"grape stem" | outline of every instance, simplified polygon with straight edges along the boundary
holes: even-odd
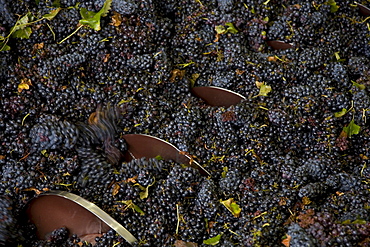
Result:
[[[78,28],[69,35],[59,42],[57,42],[57,44],[61,44],[62,43],[66,40],[70,38],[72,36],[79,31],[79,28],[80,30],[83,26],[84,25],[80,25]]]
[[[176,204],[177,216],[177,221],[176,232],[176,236],[178,233],[179,225],[180,221],[179,212],[179,208],[178,204]]]

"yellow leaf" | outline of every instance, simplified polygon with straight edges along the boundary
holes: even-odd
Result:
[[[29,79],[23,78],[25,79],[22,79],[20,84],[18,86],[18,91],[19,93],[26,89],[27,89],[31,88],[28,86],[32,85],[31,80]]]
[[[235,217],[239,217],[241,212],[241,208],[236,204],[233,198],[230,198],[230,199],[222,201],[223,200],[220,200],[221,204],[223,204]]]

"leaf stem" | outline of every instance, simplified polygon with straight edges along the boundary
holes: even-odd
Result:
[[[176,232],[176,236],[178,233],[179,225],[180,221],[179,210],[179,206],[180,205],[176,204],[177,216],[177,221]]]
[[[55,34],[53,30],[49,24],[47,22],[46,24],[49,28],[53,36],[53,40],[55,41]]]
[[[69,35],[59,42],[57,42],[57,44],[61,44],[62,43],[68,39],[72,36],[79,31],[79,28],[80,30],[83,26],[84,25],[80,25],[76,30]]]

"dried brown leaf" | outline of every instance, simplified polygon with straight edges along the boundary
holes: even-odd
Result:
[[[120,185],[117,183],[116,182],[113,186],[112,194],[113,196],[117,195],[120,189]]]
[[[185,70],[175,69],[171,71],[171,76],[169,80],[170,82],[174,82],[178,79],[182,80],[181,79],[185,76]]]
[[[43,41],[42,43],[38,43],[34,44],[33,48],[34,50],[43,49],[44,45]]]
[[[109,58],[110,58],[110,54],[106,54],[104,57],[103,61],[104,63],[108,62]]]
[[[175,247],[196,247],[199,245],[196,243],[190,242],[186,242],[182,240],[176,240],[174,244]]]
[[[286,233],[286,237],[283,241],[282,239],[282,244],[287,247],[289,247],[290,246],[291,236],[287,234]]]
[[[313,209],[309,209],[305,212],[307,213],[299,213],[301,214],[297,216],[298,222],[298,223],[302,228],[306,228],[314,223],[314,219],[313,217],[315,213]]]
[[[115,26],[120,26],[122,22],[122,18],[121,14],[117,13],[119,12],[114,11],[113,14],[112,18],[112,22],[109,24]]]
[[[138,175],[135,176],[131,178],[129,178],[124,182],[128,183],[132,182],[130,183],[136,183],[137,181],[136,180],[138,177]]]

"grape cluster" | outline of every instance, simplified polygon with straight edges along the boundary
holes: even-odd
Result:
[[[217,201],[217,192],[218,194],[217,188],[214,184],[212,180],[208,180],[206,179],[202,182],[201,182],[199,191],[195,202],[196,208],[197,209],[199,210],[201,214],[204,214],[204,217],[210,219],[214,218],[217,212],[219,205]]]
[[[62,120],[55,116],[51,115],[45,115],[40,117],[39,123],[34,126],[30,131],[30,137],[34,151],[41,151],[47,149],[67,148],[68,149],[74,148],[76,144],[79,137],[79,131],[76,126],[72,124],[66,120]]]
[[[1,196],[0,201],[0,206],[1,210],[0,217],[0,245],[6,246],[8,244],[13,244],[13,245],[18,242],[23,240],[22,234],[19,230],[18,222],[17,221],[16,217],[12,211],[13,205],[14,203],[9,197],[5,196]]]
[[[66,227],[62,227],[62,228],[57,229],[51,232],[50,235],[49,237],[48,235],[48,239],[55,244],[60,244],[66,241],[68,238],[69,233],[67,228]]]
[[[290,225],[288,229],[288,233],[287,233],[291,238],[290,245],[293,246],[316,246],[317,242],[316,239],[315,239],[311,236],[301,227],[297,223],[293,223],[295,224]]]

